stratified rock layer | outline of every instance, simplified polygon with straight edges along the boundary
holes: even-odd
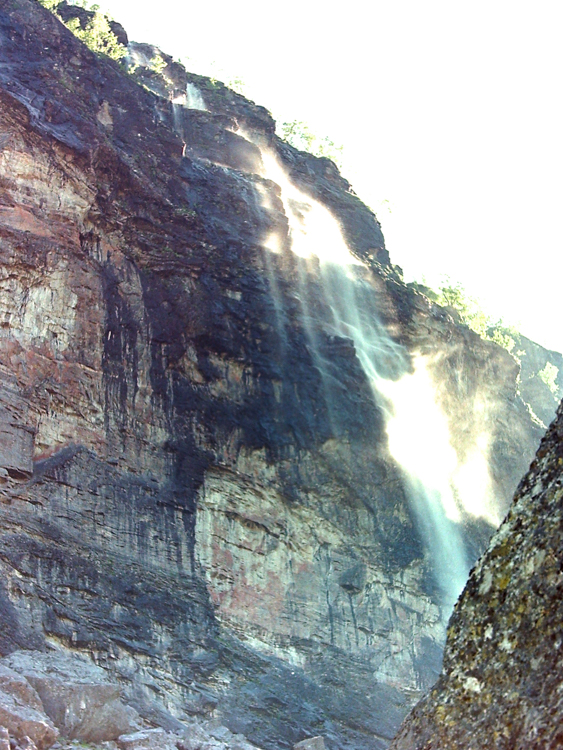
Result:
[[[557,417],[542,442],[534,462],[519,487],[508,515],[473,572],[450,621],[442,674],[432,690],[409,715],[391,747],[395,750],[464,750],[493,747],[497,750],[558,750],[563,744],[563,409],[560,405]]]
[[[382,403],[377,404],[351,338],[336,335],[321,324],[327,309],[318,276],[291,252],[288,222],[278,187],[263,171],[263,153],[269,148],[297,188],[332,211],[353,253],[366,264],[366,284],[385,330],[405,348],[405,375],[414,371],[414,354],[422,354],[439,389],[438,401],[448,414],[453,450],[472,478],[489,484],[493,512],[501,515],[531,457],[541,431],[517,394],[518,365],[508,353],[454,322],[446,312],[404,285],[390,264],[379,225],[329,160],[301,153],[276,137],[269,113],[219,84],[189,74],[165,55],[165,78],[149,66],[155,48],[134,46],[140,66],[134,79],[112,61],[95,56],[35,0],[3,0],[0,4],[0,348],[0,653],[55,644],[84,653],[112,672],[141,716],[171,730],[179,718],[212,714],[263,748],[283,747],[320,734],[331,748],[383,747],[420,690],[432,684],[439,668],[445,625],[433,569],[433,550],[426,547],[408,498],[404,474],[389,452]],[[462,516],[460,527],[471,558],[476,559],[493,527],[478,507]],[[188,82],[201,87],[208,112],[178,105]],[[313,303],[305,317],[298,283],[307,286]]]

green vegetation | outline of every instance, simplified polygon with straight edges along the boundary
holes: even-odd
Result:
[[[329,158],[341,168],[342,162],[343,146],[337,145],[327,137],[323,137],[319,136],[312,131],[307,124],[301,121],[295,120],[290,122],[283,122],[279,123],[279,128],[281,137],[297,149],[306,151],[316,156]]]
[[[162,79],[166,85],[169,91],[173,88],[174,84],[171,78],[166,75],[164,71],[166,70],[168,64],[158,52],[151,60],[149,64],[149,69]],[[132,73],[135,71],[127,71]]]
[[[167,64],[161,55],[157,53],[150,61],[149,65],[149,69],[156,73],[157,75],[162,76],[167,66]]]
[[[470,328],[484,338],[494,341],[508,351],[512,352],[519,334],[513,326],[506,325],[502,319],[494,319],[485,312],[477,300],[467,295],[463,286],[458,282],[453,283],[447,276],[439,288],[438,303],[445,306],[450,306],[457,310],[463,322]]]
[[[549,362],[547,362],[544,368],[538,372],[538,376],[548,387],[553,394],[557,397],[558,391],[558,387],[556,383],[556,379],[559,373],[558,367]]]
[[[73,18],[66,22],[62,20],[56,11],[60,4],[60,0],[38,0],[42,5],[52,11],[74,35],[86,44],[95,53],[105,55],[118,62],[126,56],[127,50],[125,46],[120,43],[110,27],[110,18],[99,11],[99,6],[95,5],[90,6],[85,0],[73,3],[94,13],[83,29],[78,18]]]
[[[119,43],[116,36],[111,30],[109,23],[108,17],[96,11],[93,16],[84,29],[80,25],[80,21],[76,18],[70,19],[65,25],[93,51],[99,54],[103,54],[119,62],[127,53],[125,46]]]
[[[246,87],[245,82],[241,78],[237,76],[227,81],[226,86],[232,90],[241,95],[245,95]]]
[[[444,277],[437,291],[425,285],[414,282],[411,286],[423,293],[435,302],[445,307],[449,307],[456,310],[462,322],[482,337],[494,341],[508,351],[512,353],[520,334],[515,327],[505,324],[502,319],[494,319],[485,312],[477,300],[469,296],[461,283],[452,281],[449,277]]]

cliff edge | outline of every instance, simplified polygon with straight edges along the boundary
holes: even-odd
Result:
[[[111,59],[93,53],[36,0],[1,0],[0,19],[0,654],[26,649],[76,651],[110,672],[145,722],[212,716],[264,749],[279,748],[321,733],[331,748],[384,748],[413,702],[436,681],[451,603],[503,514],[543,432],[518,394],[519,366],[509,353],[459,324],[443,309],[404,284],[389,260],[379,223],[330,160],[299,152],[277,137],[270,113],[219,83],[193,75],[149,45],[130,44],[132,75]]]

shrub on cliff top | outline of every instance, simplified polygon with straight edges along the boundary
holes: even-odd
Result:
[[[127,55],[127,48],[119,42],[116,36],[111,30],[109,17],[99,11],[99,6],[95,5],[89,6],[85,1],[73,3],[94,13],[83,27],[78,17],[64,21],[57,13],[57,9],[61,4],[61,0],[38,0],[42,5],[52,11],[76,37],[85,43],[95,53],[105,55],[119,62]]]
[[[111,30],[108,17],[97,11],[83,29],[78,18],[73,18],[64,24],[93,51],[99,54],[103,54],[119,62],[127,53],[126,47],[118,42],[117,38]]]
[[[279,123],[279,128],[282,138],[296,148],[300,150],[306,151],[316,156],[329,158],[341,167],[343,147],[337,145],[327,137],[322,137],[315,134],[305,122],[295,120],[290,122],[283,122]]]
[[[450,307],[456,310],[462,322],[483,338],[493,341],[512,353],[519,334],[515,327],[505,324],[502,319],[494,319],[485,312],[477,300],[469,296],[460,282],[454,282],[448,277],[444,277],[442,282],[437,291],[424,284],[413,283],[412,286],[423,293],[433,301],[445,307]]]

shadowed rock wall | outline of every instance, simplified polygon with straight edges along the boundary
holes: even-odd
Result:
[[[324,734],[330,747],[384,747],[415,697],[433,682],[439,669],[445,624],[432,572],[432,550],[425,549],[406,495],[404,475],[389,453],[381,405],[376,405],[352,341],[316,331],[334,385],[330,405],[308,341],[296,288],[301,266],[288,247],[288,226],[278,186],[264,176],[258,142],[274,151],[299,189],[333,211],[353,252],[370,267],[373,293],[387,331],[410,352],[425,355],[451,423],[452,442],[462,460],[484,433],[494,506],[501,515],[542,431],[517,395],[518,366],[507,352],[456,324],[447,313],[404,285],[390,264],[379,225],[330,161],[299,152],[276,138],[270,114],[232,91],[189,74],[165,56],[167,81],[142,65],[136,75],[153,94],[109,60],[97,57],[34,0],[5,0],[0,6],[0,386],[2,499],[0,510],[0,652],[56,645],[88,654],[122,682],[131,703],[147,718],[168,711],[177,716],[214,713],[262,747],[284,747],[311,734]],[[483,520],[466,514],[462,533],[475,559],[493,528]],[[191,110],[171,103],[189,81],[203,88],[208,111]],[[282,240],[280,254],[267,248],[272,231]],[[311,295],[322,298],[318,278],[309,272]]]

